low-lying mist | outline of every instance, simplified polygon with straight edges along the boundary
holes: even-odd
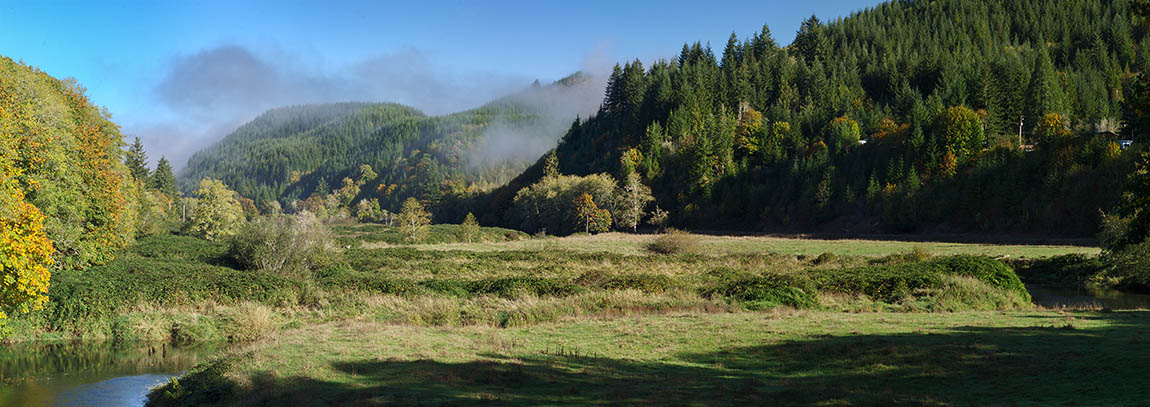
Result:
[[[492,165],[510,161],[533,161],[555,146],[559,138],[565,133],[576,117],[586,118],[597,111],[602,101],[606,75],[580,72],[568,80],[543,87],[538,86],[516,93],[505,98],[509,102],[526,106],[535,117],[531,120],[510,120],[500,117],[488,126],[476,148],[471,152],[469,163],[474,166]]]
[[[153,160],[165,155],[177,170],[182,169],[191,155],[219,140],[247,121],[272,108],[292,105],[345,102],[393,102],[412,106],[430,115],[440,115],[474,108],[503,97],[532,105],[536,120],[515,124],[496,118],[471,158],[477,164],[514,160],[531,160],[553,147],[557,139],[578,115],[587,116],[595,111],[602,99],[606,76],[604,67],[584,65],[581,70],[590,74],[570,85],[531,87],[533,78],[517,74],[460,71],[414,48],[352,63],[336,69],[325,69],[316,59],[276,50],[257,50],[237,45],[224,45],[171,59],[164,75],[147,96],[153,99],[156,112],[154,116],[125,123],[125,137],[140,136]]]

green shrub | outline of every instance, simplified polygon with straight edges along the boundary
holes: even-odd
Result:
[[[992,310],[1018,308],[1029,304],[1029,300],[1020,296],[1013,292],[996,289],[985,282],[973,277],[957,275],[944,275],[941,282],[941,286],[917,304],[924,310],[933,311],[958,311],[975,309],[980,310]]]
[[[749,309],[763,309],[783,305],[799,308],[813,308],[819,305],[817,287],[811,279],[803,275],[777,274],[757,275],[727,270],[721,270],[710,275],[719,278],[716,284],[703,290],[702,295],[709,298],[717,296],[722,296],[741,302]]]
[[[943,275],[954,275],[971,277],[983,282],[996,289],[1014,293],[1029,302],[1030,297],[1022,282],[1010,267],[999,261],[984,257],[970,256],[953,256],[930,261],[843,269],[817,269],[810,272],[820,289],[851,294],[863,294],[875,300],[893,303],[904,300],[918,293],[942,288],[944,284]]]
[[[247,224],[230,242],[229,254],[237,264],[250,270],[259,270],[282,274],[296,274],[329,266],[337,260],[339,252],[335,248],[333,238],[329,230],[309,212],[298,215],[290,216],[285,215],[262,217]]]
[[[435,292],[463,297],[477,295],[496,295],[504,297],[515,297],[524,294],[538,296],[565,296],[577,293],[582,291],[580,287],[563,280],[534,277],[505,277],[503,278],[489,278],[477,280],[446,280],[436,279],[421,281],[419,285]]]
[[[407,295],[422,291],[414,280],[403,278],[393,278],[377,273],[357,271],[348,265],[340,263],[320,270],[316,272],[316,279],[323,286],[337,288],[344,290],[353,290],[385,294]]]
[[[63,270],[52,273],[48,295],[49,303],[35,315],[46,328],[57,331],[77,331],[95,321],[106,320],[143,304],[160,307],[196,304],[208,301],[226,304],[248,301],[271,305],[294,305],[299,304],[305,284],[299,280],[267,273],[255,273],[199,263],[191,263],[181,260],[164,260],[127,256],[123,256],[104,266],[93,267],[85,271]]]
[[[583,274],[575,280],[575,284],[583,287],[610,290],[638,290],[650,293],[665,292],[676,284],[669,276],[654,274],[610,274],[596,269]]]
[[[1030,299],[1029,294],[1025,286],[1012,268],[1003,262],[986,257],[978,256],[951,256],[928,262],[920,263],[930,265],[940,272],[944,273],[962,275],[972,277],[987,283],[996,288],[1017,293],[1023,296],[1028,302]]]
[[[824,252],[816,257],[812,262],[815,265],[821,265],[834,262],[838,260],[838,256],[833,253],[828,252]]]
[[[1045,285],[1072,287],[1078,287],[1083,286],[1106,271],[1107,265],[1099,256],[1087,256],[1079,254],[1071,254],[1038,259],[1022,259],[1011,261],[1011,265],[1019,276],[1033,283]]]
[[[686,232],[680,231],[674,229],[670,229],[665,233],[660,235],[647,245],[646,249],[650,252],[658,254],[687,254],[698,253],[701,246],[697,238]]]
[[[135,255],[141,257],[172,260],[185,260],[192,263],[206,263],[216,265],[229,265],[231,261],[227,254],[228,250],[228,244],[222,242],[210,241],[195,237],[169,234],[169,235],[150,236],[139,239],[136,244],[128,249],[122,255]]]
[[[1129,245],[1122,249],[1107,254],[1105,260],[1108,265],[1105,275],[1115,287],[1144,292],[1150,291],[1150,240],[1147,241],[1139,244]]]

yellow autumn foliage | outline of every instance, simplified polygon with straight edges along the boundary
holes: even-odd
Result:
[[[18,187],[17,181],[20,171],[12,165],[11,138],[0,132],[0,320],[6,319],[10,311],[23,313],[41,308],[47,301],[47,293],[50,275],[50,269],[53,265],[52,254],[56,251],[43,229],[44,215],[36,207],[24,201],[24,193]]]

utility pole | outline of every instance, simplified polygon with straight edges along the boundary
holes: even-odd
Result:
[[[1023,151],[1023,144],[1022,135],[1024,116],[1020,116],[1019,127],[1019,149]]]

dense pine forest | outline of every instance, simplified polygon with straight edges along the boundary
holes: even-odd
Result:
[[[826,23],[813,16],[804,21],[791,46],[780,47],[767,26],[744,41],[734,34],[719,53],[700,43],[684,45],[677,59],[655,61],[650,67],[637,60],[614,68],[600,112],[585,122],[575,122],[556,149],[561,172],[575,174],[638,172],[654,191],[657,206],[670,211],[672,223],[688,227],[756,230],[1025,232],[1090,235],[1096,232],[1101,210],[1109,210],[1118,199],[1135,154],[1122,151],[1117,141],[1128,138],[1138,146],[1146,136],[1118,126],[1124,94],[1134,75],[1150,63],[1145,29],[1126,2],[1020,0],[993,2],[951,1],[891,2]],[[542,160],[494,197],[488,220],[515,227],[523,224],[510,205],[515,191],[542,177]]]
[[[514,133],[530,143],[543,144],[535,154],[550,147],[563,132],[567,118],[556,124],[540,100],[577,98],[582,88],[590,86],[590,76],[578,73],[545,87],[537,85],[471,110],[443,116],[427,116],[416,109],[396,104],[349,103],[287,107],[271,110],[244,125],[216,144],[194,155],[181,175],[185,190],[191,190],[205,176],[221,180],[241,194],[261,205],[267,201],[277,201],[285,208],[314,195],[320,197],[344,186],[342,180],[359,178],[361,165],[368,165],[379,175],[362,186],[347,199],[376,199],[385,208],[396,210],[405,198],[414,197],[433,204],[445,198],[468,196],[502,185],[522,171],[537,156],[490,151],[507,146],[489,146],[503,133]]]

